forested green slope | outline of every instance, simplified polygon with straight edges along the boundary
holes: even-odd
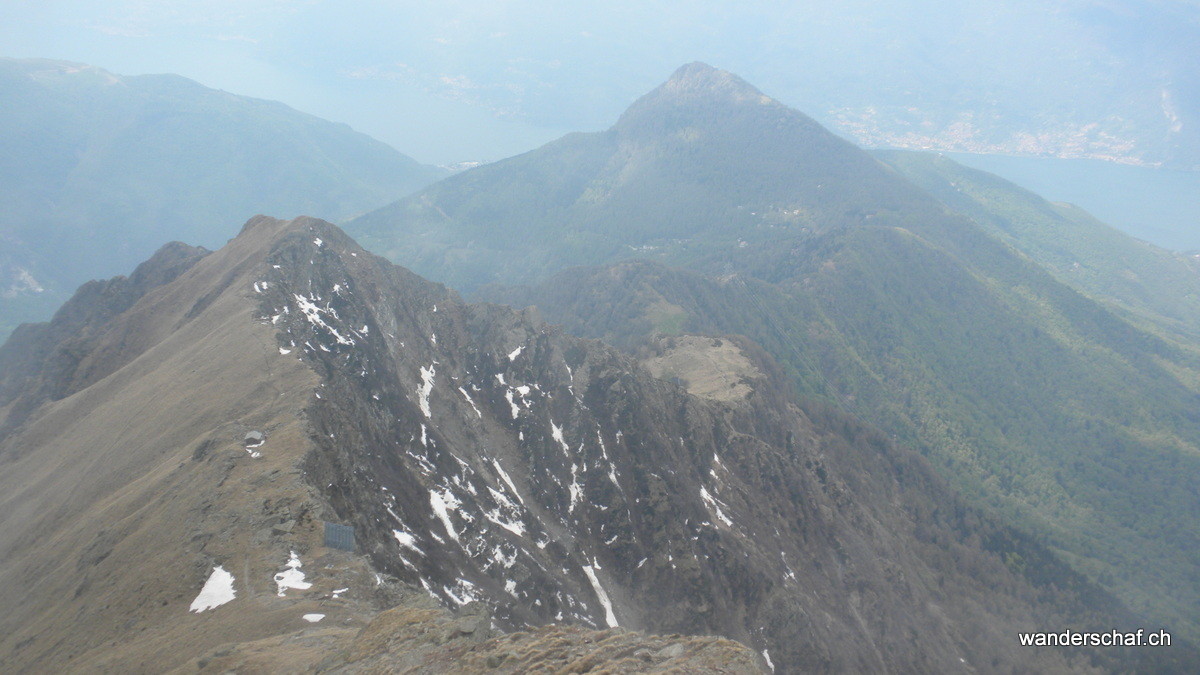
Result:
[[[1184,254],[1163,249],[1130,236],[1098,220],[1072,204],[1052,203],[993,174],[965,167],[945,157],[927,153],[877,150],[874,154],[954,210],[968,216],[994,236],[1014,247],[1051,271],[1061,281],[1109,303],[1125,313],[1153,322],[1169,332],[1181,331],[1200,336],[1200,260]]]

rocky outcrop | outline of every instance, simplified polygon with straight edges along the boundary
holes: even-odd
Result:
[[[740,643],[716,637],[658,636],[620,629],[594,630],[568,625],[557,625],[510,633],[499,633],[490,627],[490,618],[482,606],[475,604],[453,614],[422,594],[408,594],[394,607],[378,614],[361,629],[334,628],[299,632],[221,646],[175,669],[174,673],[202,673],[311,671],[326,673],[390,674],[497,673],[565,672],[743,674],[762,672],[755,655]]]

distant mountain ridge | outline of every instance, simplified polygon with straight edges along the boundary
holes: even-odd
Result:
[[[774,101],[732,74],[698,63],[680,68],[666,83],[636,101],[610,130],[592,134],[572,134],[539,149],[450,177],[411,197],[346,224],[368,247],[467,292],[483,283],[524,283],[570,265],[617,259],[641,250],[667,262],[692,262],[738,245],[740,241],[759,243],[826,229],[847,213],[870,208],[893,211],[914,195],[910,185],[881,171],[876,161],[805,116]],[[805,170],[806,154],[825,162],[823,176]],[[750,147],[740,135],[749,128],[762,135]],[[731,165],[747,174],[729,176]],[[863,196],[874,202],[869,208],[860,203]],[[931,208],[935,202],[917,193]]]
[[[339,220],[375,208],[445,175],[445,171],[423,165],[362,134],[275,103],[216,91],[175,75],[120,76],[89,65],[42,59],[0,59],[0,212],[0,239],[6,250],[0,254],[0,335],[6,335],[20,321],[46,318],[81,283],[132,268],[166,240],[181,239],[216,248],[234,234],[226,226],[260,212],[309,213]]]
[[[950,159],[933,154],[902,151],[874,151],[875,155],[953,209],[972,218],[992,235],[1021,251],[1054,273],[1059,280],[1139,318],[1163,325],[1163,329],[1200,335],[1200,258],[1167,250],[1129,236],[1100,221],[1078,207],[1068,204],[1055,204],[994,175],[965,167]]]
[[[529,153],[459,174],[346,225],[367,246],[424,274],[495,301],[532,303],[577,334],[614,339],[634,349],[655,335],[687,332],[747,334],[776,357],[802,395],[830,400],[928,453],[953,484],[1018,526],[1048,539],[1072,564],[1148,614],[1189,635],[1200,635],[1200,620],[1189,580],[1200,570],[1200,506],[1193,496],[1200,492],[1200,346],[1133,326],[1095,300],[1059,281],[1031,258],[919,188],[897,171],[730,75],[702,64],[690,64],[634,104],[611,129],[593,134],[572,134]],[[623,262],[639,257],[686,270]],[[533,284],[532,291],[498,287]]]

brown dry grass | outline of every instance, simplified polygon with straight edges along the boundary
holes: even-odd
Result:
[[[679,378],[684,382],[689,393],[704,398],[723,401],[735,401],[743,399],[753,390],[748,381],[765,377],[732,341],[704,336],[682,336],[667,339],[674,344],[661,354],[646,359],[641,362],[657,378]]]

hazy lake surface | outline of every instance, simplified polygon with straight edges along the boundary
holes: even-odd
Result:
[[[1100,219],[1137,237],[1163,247],[1178,250],[1200,249],[1200,172],[1189,172],[1130,166],[1095,160],[1019,157],[954,153],[943,153],[961,164],[993,173],[1051,200],[1076,204]]]

